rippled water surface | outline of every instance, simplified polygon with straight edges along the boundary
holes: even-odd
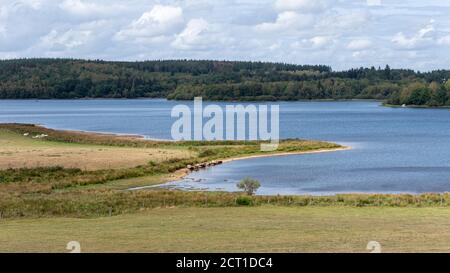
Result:
[[[408,192],[413,193],[450,191],[450,109],[414,109],[381,107],[378,102],[364,101],[351,101],[347,102],[280,102],[281,138],[302,138],[332,141],[352,146],[352,150],[339,152],[267,158],[258,158],[231,162],[191,174],[184,180],[169,185],[189,189],[199,189],[236,191],[236,182],[245,177],[252,177],[260,180],[262,185],[258,194],[330,194],[346,192],[380,192],[387,193]],[[174,120],[170,116],[171,107],[179,103],[162,100],[51,100],[46,101],[22,100],[0,100],[0,122],[19,122],[38,123],[52,128],[81,130],[143,135],[150,138],[165,139],[170,137],[170,129]]]

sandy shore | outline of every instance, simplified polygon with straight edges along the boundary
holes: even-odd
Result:
[[[293,152],[286,152],[280,153],[266,154],[254,155],[227,159],[223,160],[222,159],[223,163],[241,160],[256,158],[272,157],[285,156],[293,155],[312,154],[321,153],[332,152],[348,150],[350,150],[353,148],[345,146],[346,147],[344,147],[333,149],[322,149],[309,151]]]

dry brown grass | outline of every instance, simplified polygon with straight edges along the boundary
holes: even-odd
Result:
[[[150,161],[157,162],[165,161],[176,158],[182,159],[195,156],[194,152],[184,148],[139,148],[127,147],[107,146],[83,144],[61,143],[46,141],[18,135],[14,133],[4,130],[0,130],[0,169],[15,168],[27,168],[56,166],[60,166],[68,168],[78,168],[84,170],[115,169],[122,168],[129,168],[146,164]]]

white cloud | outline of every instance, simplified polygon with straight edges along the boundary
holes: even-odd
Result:
[[[300,28],[304,28],[308,26],[311,26],[314,20],[313,16],[306,14],[300,14],[296,12],[292,11],[286,11],[279,14],[275,22],[263,23],[256,26],[256,29],[260,31],[289,31],[296,30]]]
[[[26,51],[29,56],[35,56],[40,52],[45,52],[45,54],[41,54],[38,56],[50,57],[70,56],[76,58],[102,58],[103,54],[108,50],[108,47],[111,43],[110,38],[113,32],[109,28],[112,23],[108,20],[99,20],[78,24],[71,27],[62,26],[54,28],[44,35],[40,37],[38,42],[27,49]]]
[[[59,31],[53,30],[47,35],[41,38],[41,46],[47,47],[52,50],[61,51],[59,50],[73,49],[81,46],[87,43],[92,37],[92,31],[88,30],[75,30],[71,29],[62,33],[57,33]]]
[[[134,24],[144,26],[150,23],[151,24],[156,23],[160,25],[172,25],[181,22],[183,13],[182,8],[177,6],[173,6],[155,5],[150,11],[143,14]]]
[[[190,58],[205,59],[253,60],[327,64],[338,70],[358,66],[385,66],[388,62],[391,66],[417,69],[448,68],[450,39],[450,4],[440,0],[381,1],[375,0],[204,0],[134,0],[130,1],[110,0],[0,0],[0,58],[17,57],[59,57],[98,58],[120,60]],[[435,22],[426,23],[433,18]]]
[[[48,32],[46,20],[52,20],[48,13],[52,10],[51,6],[44,10],[45,1],[34,1],[28,0],[18,1],[0,0],[0,51],[10,52],[12,53],[24,49],[39,41],[40,36]]]
[[[353,50],[356,51],[364,50],[369,48],[372,46],[372,42],[368,39],[355,39],[357,40],[353,40],[347,45],[347,49]]]
[[[450,46],[450,35],[448,35],[443,37],[442,37],[438,39],[438,44],[443,45]]]
[[[115,3],[107,3],[103,4],[94,2],[96,1],[70,0],[65,0],[59,4],[59,8],[68,13],[79,16],[95,16],[95,17],[108,15],[109,16],[116,14],[121,14],[125,8],[125,6]],[[27,0],[36,2],[37,0]]]
[[[314,48],[319,48],[324,46],[330,43],[331,39],[330,37],[324,36],[317,36],[310,39],[310,40]]]
[[[144,13],[139,18],[123,29],[118,32],[114,37],[118,40],[124,40],[144,38],[154,38],[159,36],[170,35],[174,33],[183,22],[183,11],[181,7],[173,6],[155,5],[151,10]]]
[[[208,30],[209,26],[208,22],[203,19],[191,19],[188,23],[185,29],[181,33],[177,35],[176,39],[172,42],[172,46],[179,49],[191,49],[195,46],[202,47],[200,46],[205,46],[205,42],[207,42],[205,39],[205,35]]]
[[[334,44],[333,38],[328,36],[315,36],[315,37],[303,39],[300,41],[292,42],[291,47],[298,50],[298,49],[302,50],[303,49],[322,49],[326,47],[328,47]]]
[[[411,36],[407,36],[402,32],[397,33],[391,40],[397,48],[410,50],[415,49],[422,49],[434,43],[434,37],[435,29],[433,25],[434,21],[433,19],[430,23],[418,31],[418,32]]]
[[[308,12],[315,11],[323,9],[327,6],[325,0],[276,0],[275,4],[275,8],[280,11],[297,10],[301,12]]]
[[[319,23],[317,27],[322,30],[327,31],[333,32],[334,35],[338,35],[344,32],[354,32],[358,30],[366,28],[369,23],[373,18],[369,12],[365,10],[353,9],[346,10],[338,9],[330,12],[326,14]]]

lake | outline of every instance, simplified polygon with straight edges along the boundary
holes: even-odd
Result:
[[[250,177],[260,180],[262,185],[257,194],[301,194],[324,195],[343,193],[405,193],[446,192],[450,190],[450,109],[419,109],[382,107],[378,101],[343,101],[341,102],[279,102],[280,108],[280,137],[285,138],[301,138],[331,141],[351,146],[353,150],[326,153],[250,159],[230,162],[219,166],[192,173],[182,181],[171,183],[166,186],[187,189],[218,190],[237,191],[236,183],[244,177]],[[180,103],[192,105],[192,102],[176,102],[159,99],[124,100],[100,99],[102,100],[0,100],[0,122],[37,123],[51,128],[140,135],[156,139],[169,139],[171,126],[175,120],[170,115],[171,108]],[[227,103],[215,103],[223,106]]]

